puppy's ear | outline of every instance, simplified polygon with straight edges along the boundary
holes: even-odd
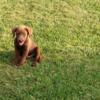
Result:
[[[28,35],[32,35],[32,29],[29,27],[25,27],[26,32],[27,30]]]
[[[16,35],[15,34],[18,28],[19,27],[15,27],[13,29],[12,27],[12,32],[14,39]]]

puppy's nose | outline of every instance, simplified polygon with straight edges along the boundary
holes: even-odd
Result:
[[[17,41],[22,42],[22,40],[19,40]]]

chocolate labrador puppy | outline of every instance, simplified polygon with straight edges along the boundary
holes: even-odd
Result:
[[[25,26],[21,25],[23,26],[18,26],[13,28],[12,31],[14,39],[15,53],[15,57],[14,64],[18,66],[19,66],[25,63],[26,59],[26,58],[30,58],[31,57],[33,62],[32,65],[36,64],[36,63],[41,61],[41,56],[39,48],[36,43],[35,43],[30,39],[30,35],[32,35],[32,29],[29,27]]]

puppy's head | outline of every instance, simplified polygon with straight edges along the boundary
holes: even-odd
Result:
[[[28,40],[28,36],[32,34],[32,29],[26,26],[19,26],[17,27],[16,27],[12,29],[13,36],[17,41],[19,46],[20,45],[21,47],[25,42],[27,38]]]

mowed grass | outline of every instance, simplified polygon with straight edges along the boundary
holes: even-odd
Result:
[[[100,0],[1,0],[0,3],[0,100],[100,100]],[[41,64],[36,65],[38,66],[33,68],[30,66],[31,61],[27,61],[24,65],[19,68],[11,65],[11,61],[14,55],[13,53],[14,51],[13,40],[11,32],[11,28],[17,25],[26,25],[32,27],[33,33],[31,37],[38,45],[41,49],[43,55],[43,59]]]

